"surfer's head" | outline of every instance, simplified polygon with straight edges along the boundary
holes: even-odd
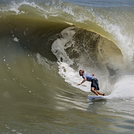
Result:
[[[84,72],[84,70],[79,70],[79,75],[82,76],[83,76]]]

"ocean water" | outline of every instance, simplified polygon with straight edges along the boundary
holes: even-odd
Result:
[[[0,134],[90,134],[111,134],[115,133],[120,134],[133,134],[134,128],[134,41],[134,1],[130,0],[55,0],[0,0],[0,110]],[[90,83],[86,82],[79,86],[76,85],[82,81],[78,71],[82,69],[89,73],[95,73],[95,75],[99,80],[100,90],[110,96],[107,100],[92,102],[87,99],[87,95],[93,95],[90,90]]]

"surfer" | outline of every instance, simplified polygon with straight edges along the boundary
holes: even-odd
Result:
[[[107,95],[98,91],[99,90],[98,79],[94,77],[94,72],[93,74],[85,73],[84,74],[84,70],[80,70],[79,73],[79,75],[83,77],[84,80],[79,84],[77,85],[80,85],[86,81],[92,82],[91,83],[91,91],[98,96],[101,95],[105,96]]]

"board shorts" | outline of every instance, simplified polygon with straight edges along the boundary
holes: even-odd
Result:
[[[91,83],[91,87],[94,87],[94,90],[99,90],[99,88],[98,79],[96,78],[92,80]]]

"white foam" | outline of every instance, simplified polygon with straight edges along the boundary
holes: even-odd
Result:
[[[83,80],[82,77],[79,76],[79,73],[72,68],[66,63],[62,62],[58,62],[59,68],[59,73],[65,80],[67,82],[72,85],[72,86],[80,89],[86,92],[89,92],[90,90],[90,83],[88,82],[83,83],[83,84],[78,86],[79,83]]]
[[[3,7],[3,9],[0,9],[0,11],[12,11],[16,13],[16,14],[20,14],[25,13],[25,11],[21,11],[19,8],[23,5],[27,5],[35,8],[35,9],[39,9],[40,11],[44,11],[44,10],[40,5],[39,7],[36,3],[35,5],[35,2],[25,2],[27,1],[17,2],[11,1],[11,4],[8,5],[8,7]]]
[[[19,39],[16,37],[15,37],[12,39],[16,42],[19,42]]]
[[[57,57],[58,61],[59,73],[65,80],[67,82],[73,86],[79,88],[84,91],[88,92],[89,90],[90,89],[86,87],[89,86],[89,83],[84,83],[83,85],[79,86],[78,85],[82,80],[83,79],[79,76],[78,72],[73,69],[70,65],[73,65],[73,59],[70,59],[65,50],[66,49],[70,47],[71,47],[72,43],[68,43],[71,42],[73,42],[72,38],[75,32],[72,30],[70,30],[74,28],[72,27],[70,27],[66,29],[61,32],[62,38],[57,39],[53,44],[51,49],[54,55]]]
[[[51,50],[55,55],[57,58],[59,62],[64,62],[69,64],[70,66],[71,64],[72,66],[73,62],[69,57],[65,51],[65,49],[69,48],[69,46],[70,48],[73,42],[72,38],[74,34],[74,31],[70,29],[74,28],[72,27],[71,27],[66,29],[61,32],[62,38],[56,40],[53,44]],[[67,42],[72,42],[70,43]]]
[[[112,97],[110,98],[123,99],[129,99],[134,97],[134,75],[127,75],[123,77],[122,77],[118,80],[114,86],[114,90],[112,91],[110,96]]]

